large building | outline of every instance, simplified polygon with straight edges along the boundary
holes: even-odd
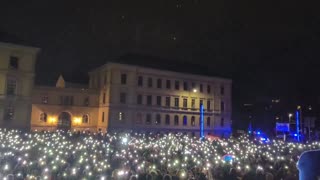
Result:
[[[31,102],[31,98],[34,82],[35,71],[34,67],[36,59],[39,49],[37,48],[18,45],[7,43],[0,43],[0,127],[13,128],[18,128],[29,129],[30,127]]]
[[[65,82],[62,76],[59,77],[55,87],[36,87],[33,92],[33,101],[31,123],[32,130],[45,130],[61,128],[64,129],[98,131],[102,132],[116,130],[126,131],[127,130],[134,130],[144,132],[181,132],[199,136],[199,122],[200,117],[199,108],[202,103],[204,107],[204,130],[205,134],[213,134],[223,136],[228,136],[231,132],[231,87],[232,81],[228,79],[164,70],[157,68],[151,68],[146,65],[142,66],[111,62],[89,72],[89,86],[84,86]]]
[[[89,84],[78,84],[66,82],[62,76],[59,77],[55,86],[34,86],[35,68],[36,57],[40,49],[7,43],[0,43],[0,127],[39,130],[48,130],[63,129],[85,131],[103,132],[116,130],[125,131],[132,130],[144,132],[181,132],[199,136],[200,130],[200,103],[204,106],[204,133],[224,136],[228,136],[231,132],[231,80],[227,79],[195,74],[191,72],[177,72],[177,69],[188,69],[185,65],[179,68],[168,68],[156,65],[153,60],[141,65],[128,63],[110,62],[89,72]],[[170,66],[171,62],[166,64]]]

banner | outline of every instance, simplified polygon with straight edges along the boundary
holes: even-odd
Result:
[[[281,132],[290,132],[290,127],[289,123],[276,123],[276,131]]]

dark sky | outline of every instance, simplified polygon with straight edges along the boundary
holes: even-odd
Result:
[[[4,38],[13,36],[29,44],[42,48],[42,52],[37,62],[37,83],[46,84],[53,82],[61,72],[68,79],[80,82],[86,80],[88,70],[98,66],[115,57],[130,52],[134,52],[206,65],[213,71],[232,77],[234,81],[234,99],[238,101],[254,99],[255,95],[272,96],[293,100],[297,100],[319,94],[320,90],[319,80],[320,54],[320,12],[316,3],[312,1],[284,0],[271,0],[267,1],[253,0],[98,0],[83,1],[79,0],[55,1],[34,0],[22,1],[7,1],[1,2],[0,11],[0,32]]]

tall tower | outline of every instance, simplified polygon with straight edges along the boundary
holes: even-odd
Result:
[[[31,95],[34,84],[35,70],[35,63],[37,55],[40,50],[39,48],[30,47],[0,42],[0,128],[10,128],[29,129],[30,124],[31,110]]]

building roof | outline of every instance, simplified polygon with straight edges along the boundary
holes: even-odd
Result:
[[[181,61],[182,60],[172,59],[167,59],[153,56],[137,54],[131,53],[129,53],[112,60],[107,61],[110,63],[115,63],[131,65],[144,67],[149,68],[164,70],[166,70],[176,72],[192,74],[208,76],[213,77],[218,77],[225,78],[229,79],[231,77],[217,73],[215,69],[212,69],[205,65],[207,64],[202,65],[194,63]]]

